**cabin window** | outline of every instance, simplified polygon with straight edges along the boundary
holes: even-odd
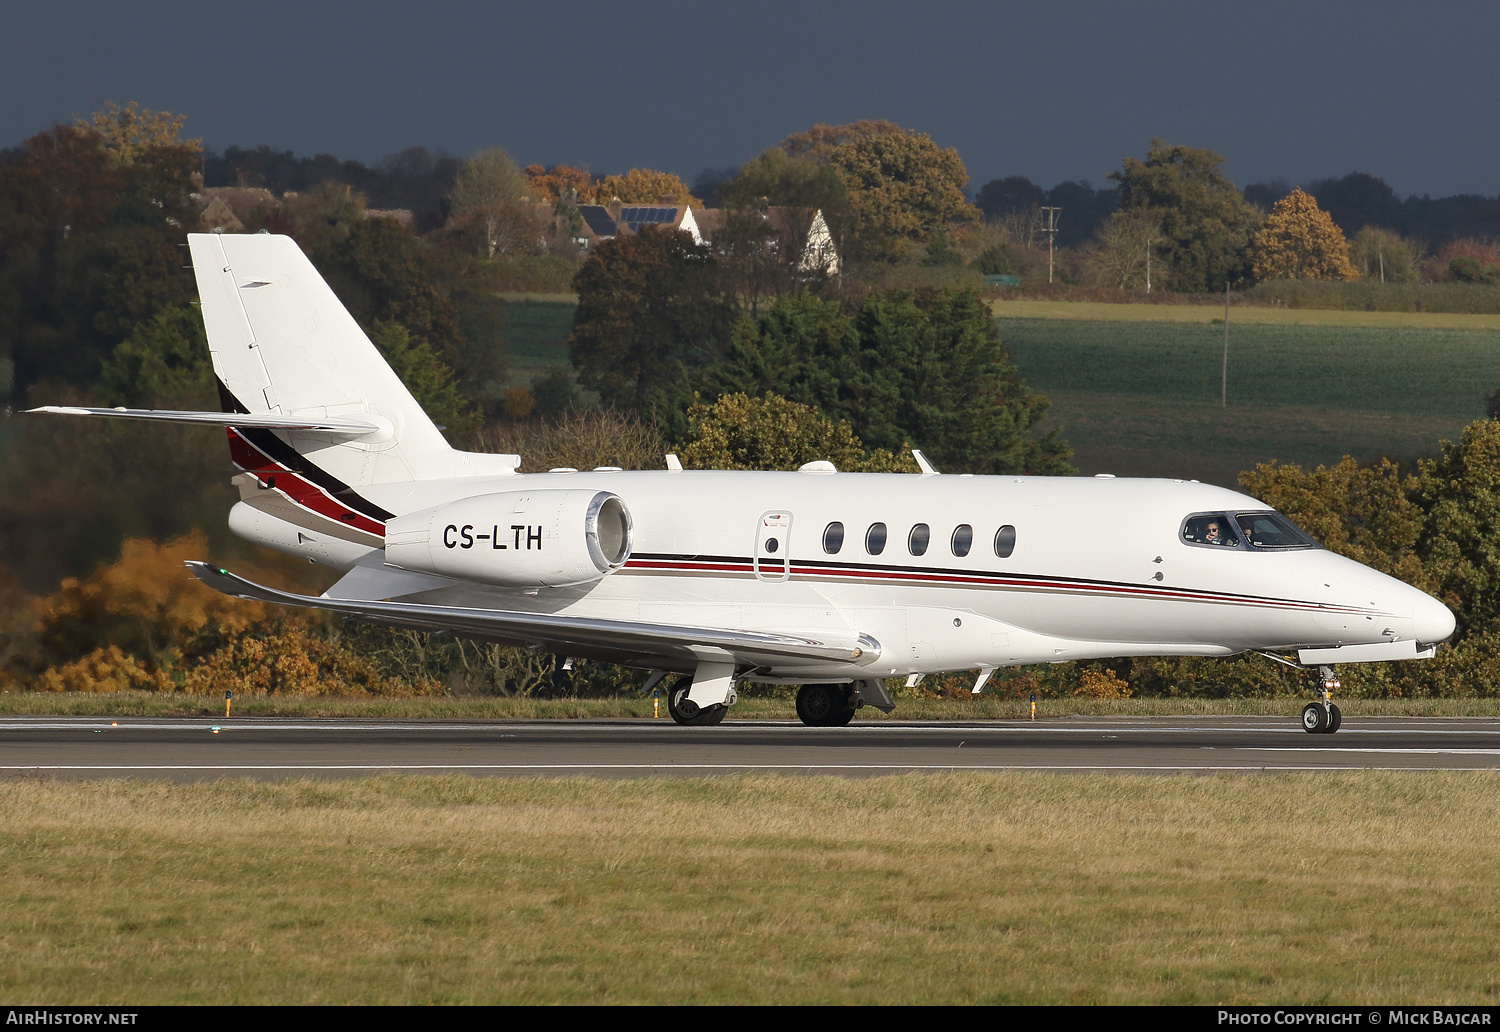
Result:
[[[1274,549],[1307,548],[1318,547],[1316,542],[1282,515],[1272,512],[1238,513],[1235,519],[1246,542],[1255,548]]]
[[[826,554],[839,554],[844,540],[844,525],[840,522],[832,522],[825,529],[823,537],[823,547]]]
[[[954,556],[963,557],[970,553],[973,541],[973,530],[971,525],[960,525],[954,531],[951,540],[951,549]]]
[[[1183,524],[1182,539],[1189,543],[1206,546],[1231,547],[1239,547],[1240,541],[1237,533],[1226,514],[1214,513],[1197,515],[1188,518]]]
[[[930,541],[930,527],[926,524],[916,524],[912,529],[909,535],[908,542],[909,551],[914,556],[924,555],[928,548]]]
[[[875,523],[869,527],[866,537],[866,548],[868,553],[872,555],[880,555],[885,548],[887,537],[887,526],[883,523]]]
[[[1009,558],[1012,554],[1015,546],[1016,536],[1015,528],[1011,525],[1004,525],[997,531],[994,542],[995,555],[1000,558]]]

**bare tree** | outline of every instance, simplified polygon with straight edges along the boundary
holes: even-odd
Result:
[[[526,176],[502,148],[494,148],[478,152],[461,166],[453,192],[454,217],[459,220],[472,223],[481,232],[488,259],[513,248],[535,235],[535,201]]]
[[[1149,211],[1132,211],[1117,211],[1101,226],[1095,238],[1094,261],[1104,280],[1123,289],[1137,285],[1149,291],[1152,251],[1157,247],[1161,234],[1160,224]]]
[[[997,227],[1011,243],[1031,250],[1037,246],[1041,225],[1040,210],[1036,205],[1015,208],[1002,212],[988,222]]]

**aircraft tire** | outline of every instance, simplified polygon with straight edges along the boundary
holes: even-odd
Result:
[[[1324,733],[1336,733],[1341,725],[1341,713],[1337,704],[1331,704],[1329,708],[1329,721]]]
[[[846,725],[852,718],[853,710],[847,705],[847,697],[838,684],[804,684],[798,691],[796,705],[798,717],[805,725],[821,727]]]
[[[668,692],[667,698],[669,714],[677,724],[691,726],[708,726],[720,724],[727,713],[728,707],[723,705],[713,705],[700,708],[687,697],[692,685],[692,680],[689,676],[679,679]]]
[[[1310,703],[1302,710],[1302,725],[1307,732],[1315,734],[1324,733],[1328,726],[1328,717],[1321,703]]]

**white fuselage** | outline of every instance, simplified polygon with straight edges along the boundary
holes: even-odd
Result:
[[[1262,550],[1196,545],[1182,539],[1183,520],[1194,513],[1265,512],[1269,507],[1247,496],[1196,482],[1133,479],[712,471],[591,471],[427,481],[362,487],[364,497],[399,516],[470,497],[565,489],[611,491],[628,505],[635,529],[629,561],[593,583],[563,588],[502,587],[452,578],[415,585],[398,597],[427,604],[490,608],[674,625],[782,632],[846,630],[871,636],[881,644],[875,662],[791,662],[757,670],[756,679],[857,678],[1138,655],[1225,656],[1241,652],[1413,641],[1428,644],[1451,634],[1453,617],[1444,606],[1415,588],[1323,549]],[[872,555],[866,535],[877,522],[886,526],[884,548]],[[998,556],[995,539],[1001,527],[1013,527],[1013,545]],[[955,555],[955,530],[970,527],[968,554]],[[925,552],[913,555],[912,530],[927,527]],[[842,544],[830,552],[825,532],[842,523]],[[374,548],[361,561],[368,566],[382,554]]]

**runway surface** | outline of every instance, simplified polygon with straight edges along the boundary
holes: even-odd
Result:
[[[203,719],[0,717],[0,777],[214,779],[228,776],[264,779],[355,777],[387,772],[501,775],[695,776],[762,771],[859,777],[913,771],[1012,770],[1138,773],[1375,769],[1485,769],[1500,766],[1500,718],[1347,718],[1335,735],[1308,735],[1293,717],[1072,718],[1059,720],[954,724],[879,722],[825,730],[780,721],[731,721],[714,728],[681,727],[665,720],[451,721],[256,718],[213,721]]]

